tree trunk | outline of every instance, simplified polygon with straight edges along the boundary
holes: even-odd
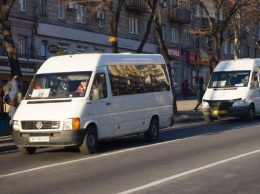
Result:
[[[7,55],[9,60],[11,71],[11,76],[18,75],[22,78],[22,73],[20,67],[19,60],[18,62],[17,50],[14,43],[12,36],[11,29],[11,23],[8,19],[9,15],[9,12],[15,0],[9,0],[11,1],[7,1],[5,5],[1,5],[0,12],[1,12],[0,17],[0,30],[2,33],[4,38],[2,44]]]
[[[174,88],[171,71],[170,64],[170,56],[168,52],[168,50],[164,43],[162,36],[162,34],[160,22],[158,17],[154,17],[156,18],[154,20],[156,33],[159,46],[166,61],[167,66],[169,71],[170,81],[171,86],[173,93],[173,113],[176,115],[178,111],[177,107],[177,103],[176,101],[177,95]]]

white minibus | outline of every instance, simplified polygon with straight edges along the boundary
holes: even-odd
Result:
[[[237,60],[229,60],[220,62],[216,67],[213,72],[202,101],[202,111],[204,115],[205,120],[210,122],[221,117],[227,116],[231,116],[240,117],[248,121],[251,121],[255,119],[255,115],[260,115],[260,92],[259,83],[260,63],[260,59],[239,59]]]
[[[163,56],[159,54],[77,54],[53,57],[47,60],[37,72],[32,81],[26,95],[20,104],[13,118],[12,125],[12,137],[20,152],[25,155],[32,154],[40,147],[61,146],[75,146],[79,147],[80,152],[84,154],[91,154],[97,151],[99,141],[128,135],[144,133],[145,137],[148,141],[154,141],[158,140],[159,134],[159,129],[168,127],[173,124],[173,105],[172,94],[168,72]]]

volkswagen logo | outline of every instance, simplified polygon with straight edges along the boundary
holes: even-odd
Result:
[[[222,102],[218,102],[218,106],[219,108],[222,104]]]
[[[43,126],[42,122],[38,121],[36,124],[36,128],[39,129],[41,129]]]

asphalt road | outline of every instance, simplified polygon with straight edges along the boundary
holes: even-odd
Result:
[[[116,193],[148,193],[199,194],[210,193],[214,194],[233,193],[243,193],[258,194],[260,190],[260,169],[259,165],[260,159],[260,117],[257,120],[251,123],[244,122],[237,119],[219,121],[209,124],[202,122],[175,125],[174,127],[161,132],[160,142],[153,144],[146,143],[143,136],[128,137],[101,143],[98,154],[87,156],[81,155],[77,149],[40,149],[32,156],[24,156],[16,151],[0,154],[0,193],[20,194],[27,193],[60,193],[64,194],[69,193],[105,194]]]

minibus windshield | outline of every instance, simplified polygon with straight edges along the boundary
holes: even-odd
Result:
[[[247,71],[229,71],[217,72],[213,72],[211,79],[209,83],[208,88],[218,88],[237,87],[247,87],[249,83],[250,72],[249,70]]]
[[[69,98],[80,97],[85,96],[86,90],[88,86],[89,81],[91,74],[91,72],[64,72],[66,73],[61,73],[41,74],[37,74],[32,81],[25,97],[25,99],[42,99],[42,98],[46,99],[61,98]]]

